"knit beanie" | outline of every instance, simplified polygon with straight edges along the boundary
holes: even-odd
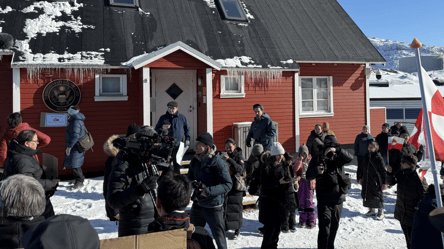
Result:
[[[390,129],[390,125],[388,123],[384,123],[382,126],[383,127],[387,127],[385,128]]]
[[[197,141],[201,142],[211,147],[213,147],[214,143],[213,145],[213,138],[211,134],[206,132],[197,137],[196,141]]]
[[[263,144],[256,144],[252,147],[252,151],[251,152],[253,156],[258,156],[262,154],[264,150],[264,149],[262,145]]]
[[[285,150],[282,145],[278,142],[274,142],[271,148],[271,156],[280,155],[281,155],[285,154]]]
[[[126,135],[127,137],[132,134],[134,134],[138,132],[139,132],[140,128],[140,126],[138,124],[134,123],[130,125],[129,125],[127,129],[127,135]]]
[[[309,155],[309,151],[307,146],[305,144],[305,143],[299,147],[299,157],[301,153],[304,152],[305,152],[307,156]]]
[[[369,130],[369,126],[368,125],[364,125],[363,128],[363,129],[367,128],[365,129]]]
[[[408,130],[406,126],[401,126],[401,128],[399,128],[399,136],[401,136],[403,134],[407,133],[409,136],[409,134]]]
[[[167,106],[176,107],[178,107],[178,103],[175,101],[171,101],[169,102],[168,102]]]
[[[325,127],[329,128],[329,123],[328,122],[324,122],[322,126],[322,128],[326,128]]]
[[[429,220],[433,226],[437,229],[442,232],[444,232],[444,207],[440,207],[436,208],[432,211],[429,214]]]
[[[79,111],[72,108],[75,106],[71,106],[68,110],[68,112],[67,110],[68,114],[72,116],[73,115],[79,113]]]

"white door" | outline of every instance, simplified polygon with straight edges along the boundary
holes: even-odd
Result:
[[[197,128],[197,101],[196,86],[197,72],[194,70],[152,70],[153,85],[153,90],[155,101],[155,106],[153,115],[154,125],[156,125],[160,117],[167,112],[167,103],[174,100],[178,103],[179,109],[179,113],[183,114],[187,119],[190,126],[190,148],[194,150],[194,143],[196,138]]]

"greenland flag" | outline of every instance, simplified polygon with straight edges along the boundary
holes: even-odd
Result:
[[[433,140],[433,146],[435,150],[435,156],[436,160],[440,161],[444,161],[444,100],[441,94],[433,82],[428,75],[428,73],[421,67],[422,72],[425,96],[424,96],[427,107],[430,124],[430,128]],[[415,128],[409,141],[413,145],[418,149],[421,144],[425,145],[424,133],[423,114],[422,109],[419,115],[415,124]]]
[[[403,148],[404,140],[403,138],[398,137],[394,136],[390,136],[392,137],[388,137],[388,150],[395,149],[401,150]]]

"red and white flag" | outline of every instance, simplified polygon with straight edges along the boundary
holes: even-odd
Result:
[[[395,149],[402,150],[404,142],[404,139],[399,137],[393,136],[389,137],[388,138],[388,150]]]
[[[425,96],[424,96],[427,107],[430,124],[430,128],[432,136],[433,142],[433,146],[435,150],[435,157],[438,162],[444,160],[444,100],[441,94],[434,83],[430,78],[425,70],[421,67]],[[409,141],[413,145],[418,149],[420,144],[425,144],[424,133],[423,112],[422,109],[419,115],[415,124],[415,128]]]

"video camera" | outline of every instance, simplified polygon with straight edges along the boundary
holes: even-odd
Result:
[[[329,148],[338,148],[339,146],[339,144],[333,143],[326,143],[323,145],[319,145],[317,146],[319,151],[318,158],[318,166],[323,166],[325,171],[327,168],[327,161],[329,161],[333,160],[334,156],[334,152],[330,151],[325,155],[325,151]]]
[[[203,189],[207,186],[205,184],[200,181],[198,182],[192,182],[192,186],[194,189],[194,191],[191,197],[191,200],[194,202],[198,202],[198,197],[201,195],[202,191],[198,189]]]

